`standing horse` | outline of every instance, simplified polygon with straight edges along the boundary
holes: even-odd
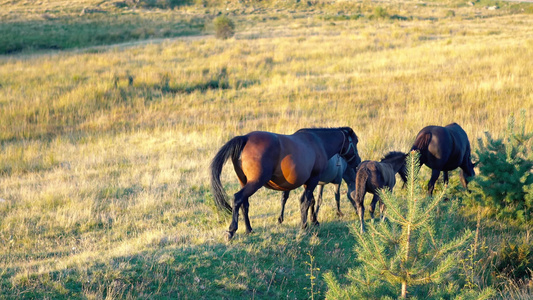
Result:
[[[357,169],[356,180],[355,179],[356,189],[352,193],[352,198],[354,198],[361,224],[361,231],[365,232],[364,219],[364,197],[367,191],[368,192],[374,195],[371,204],[370,211],[371,217],[373,220],[376,203],[380,201],[380,218],[384,220],[384,214],[385,206],[382,201],[377,192],[380,189],[387,187],[392,190],[396,182],[395,174],[399,173],[403,181],[407,182],[405,157],[406,159],[406,154],[399,152],[390,152],[379,162],[368,160],[361,163]]]
[[[211,186],[214,197],[215,203],[219,209],[232,213],[232,220],[227,233],[227,240],[232,238],[238,227],[238,210],[242,207],[247,234],[252,231],[248,214],[249,206],[248,198],[263,186],[272,189],[282,191],[288,191],[304,185],[305,190],[300,200],[301,220],[302,228],[307,227],[307,218],[309,207],[314,204],[313,192],[319,181],[319,176],[326,167],[329,159],[338,152],[353,169],[359,164],[360,160],[357,149],[358,138],[352,129],[348,127],[339,128],[317,128],[301,129],[291,135],[283,135],[269,132],[257,131],[233,138],[222,147],[215,156],[210,166],[211,174]],[[224,164],[230,157],[232,160],[234,168],[242,188],[234,195],[232,207],[226,201],[226,196],[220,180],[220,176]],[[318,224],[314,210],[311,209],[311,220],[314,224]]]
[[[349,167],[345,159],[336,153],[328,162],[326,169],[322,171],[319,179],[318,188],[318,197],[315,214],[318,214],[322,200],[324,185],[329,183],[333,183],[335,187],[334,193],[337,207],[337,214],[340,218],[343,214],[340,209],[340,187],[343,179],[347,183],[348,187],[347,197],[354,207],[355,209],[355,203],[351,197],[350,193],[355,189],[355,170],[351,167]],[[282,191],[281,206],[281,212],[278,221],[281,225],[284,219],[284,215],[285,205],[291,191]]]
[[[444,184],[448,184],[448,171],[461,167],[460,178],[461,182],[465,189],[467,189],[468,179],[466,178],[475,176],[474,166],[471,160],[471,153],[470,144],[466,132],[455,122],[444,127],[438,126],[427,126],[420,131],[417,136],[411,150],[416,150],[420,152],[420,165],[424,164],[432,169],[432,175],[428,185],[428,193],[432,195],[435,184],[439,176],[441,171],[443,171]]]

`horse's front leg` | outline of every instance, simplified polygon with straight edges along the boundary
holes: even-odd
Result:
[[[464,169],[462,168],[461,167],[460,174],[460,181],[462,185],[469,194],[471,192],[469,191],[467,186],[469,181],[468,180],[467,176],[466,178],[466,173]]]
[[[322,203],[322,200],[324,185],[318,185],[317,188],[318,198],[316,206],[315,213],[317,215],[319,211],[320,207]]]
[[[310,206],[311,222],[314,224],[312,225],[318,226],[319,224],[317,220],[317,214],[318,210],[314,208],[316,207],[315,206],[316,202],[315,203],[314,193],[312,193],[311,196],[312,197]]]
[[[428,184],[428,193],[431,197],[432,196],[435,184],[440,174],[440,170],[432,169],[432,175]]]
[[[286,202],[289,196],[290,192],[291,191],[284,191],[282,192],[281,203],[281,210],[280,215],[278,219],[278,223],[281,224],[283,223],[284,219],[284,213]]]
[[[337,184],[333,184],[335,185],[335,191],[334,193],[336,202],[337,214],[338,217],[342,217],[343,215],[343,214],[340,209],[340,191],[341,183]]]
[[[356,195],[355,185],[352,190],[350,187],[347,193],[347,197],[349,201],[353,207],[357,215],[358,212],[357,205],[354,199],[354,198],[358,197]]]

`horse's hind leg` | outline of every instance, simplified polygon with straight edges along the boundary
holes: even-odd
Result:
[[[380,219],[381,221],[385,221],[385,216],[386,218],[385,213],[386,207],[381,198],[379,198],[380,210]]]
[[[374,215],[376,204],[379,201],[381,203],[379,196],[376,194],[374,194],[370,207],[369,211],[371,216],[372,221],[374,219]]]
[[[256,192],[262,185],[258,182],[254,183],[247,182],[241,190],[234,195],[233,207],[232,214],[232,220],[229,227],[226,238],[229,240],[233,237],[235,233],[238,228],[238,218],[239,210],[244,204],[243,211],[247,233],[252,231],[250,224],[248,213],[248,206],[249,208],[248,198]]]
[[[447,186],[449,182],[449,176],[448,171],[443,171],[443,181],[445,186]]]
[[[317,222],[316,214],[314,210],[314,202],[313,189],[311,189],[307,186],[302,195],[300,199],[301,219],[301,225],[302,229],[306,228],[307,226],[307,217],[309,210],[310,206],[311,208],[311,222],[316,225],[319,225],[318,220]]]
[[[285,205],[290,193],[290,191],[284,191],[282,192],[281,203],[281,210],[280,215],[278,219],[278,223],[281,224],[283,223],[284,219],[284,215]]]
[[[245,225],[246,229],[246,233],[248,233],[248,234],[253,232],[249,218],[249,202],[247,198],[246,201],[243,202],[241,209],[244,216]]]

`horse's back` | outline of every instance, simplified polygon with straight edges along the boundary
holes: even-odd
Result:
[[[280,139],[280,135],[274,133],[262,131],[256,131],[246,134],[247,142],[241,154],[241,160],[255,160],[259,158],[263,160],[268,159],[273,159],[280,155],[280,147],[281,143]]]
[[[285,135],[262,131],[255,131],[247,134],[248,141],[243,150],[241,156],[241,165],[242,171],[247,179],[262,181],[266,180],[265,186],[272,189],[279,190],[291,190],[305,184],[313,174],[319,175],[317,170],[321,170],[325,168],[327,161],[326,155],[320,152],[322,145],[316,143],[315,138],[311,135],[299,133],[291,135]]]
[[[452,123],[445,126],[427,126],[422,129],[417,136],[413,145],[412,150],[419,150],[421,155],[421,162],[433,169],[437,169],[447,171],[455,169],[461,165],[465,159],[470,156],[470,145],[465,131],[456,123]]]
[[[467,149],[469,150],[470,149],[470,145],[467,134],[466,133],[457,123],[453,123],[448,125],[445,127],[448,131],[449,129],[450,134],[454,140],[454,142],[457,148]]]
[[[396,182],[394,169],[388,164],[382,163],[377,163],[377,166],[382,177],[383,181],[380,187],[381,188],[385,187],[393,188]]]
[[[453,140],[453,146],[454,144],[453,152],[450,158],[452,167],[455,166],[453,169],[463,164],[465,161],[470,159],[470,143],[467,134],[457,123],[453,123],[446,126],[445,128],[448,129]]]
[[[359,189],[363,187],[367,191],[373,194],[380,188],[384,188],[385,180],[381,171],[382,167],[381,167],[379,162],[370,160],[361,162],[357,170],[356,179],[356,188]]]

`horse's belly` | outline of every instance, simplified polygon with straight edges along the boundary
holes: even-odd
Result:
[[[312,170],[312,166],[305,166],[310,164],[300,160],[295,159],[293,156],[289,155],[284,158],[281,162],[278,168],[275,170],[270,179],[265,185],[267,187],[275,190],[279,190],[286,191],[294,189],[304,184],[309,178]]]
[[[264,186],[270,189],[282,191],[289,191],[297,188],[303,184],[293,184],[286,181],[278,182],[271,180],[264,185]]]

